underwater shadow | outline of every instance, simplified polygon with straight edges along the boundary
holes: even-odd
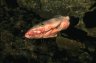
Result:
[[[96,27],[96,2],[95,4],[91,6],[89,10],[93,10],[92,11],[87,12],[84,14],[83,21],[85,25],[86,28],[92,28]]]
[[[80,20],[74,17],[72,17],[71,20],[71,24],[74,24],[67,29],[68,30],[61,31],[61,36],[65,38],[72,39],[70,40],[75,40],[83,43],[87,46],[96,46],[96,42],[95,44],[96,40],[96,37],[88,36],[87,32],[81,29],[77,28],[74,26],[75,25],[78,24],[79,21],[77,20]],[[75,24],[74,23],[75,21]],[[95,24],[96,24],[96,23],[95,22]]]

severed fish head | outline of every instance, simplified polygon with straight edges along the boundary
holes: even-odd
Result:
[[[47,38],[56,37],[59,31],[60,33],[61,30],[65,30],[69,27],[70,23],[69,20],[69,16],[61,16],[59,17],[50,19],[41,23],[36,25],[37,26],[34,26],[29,30],[25,33],[25,37],[31,39],[36,39],[43,38]]]

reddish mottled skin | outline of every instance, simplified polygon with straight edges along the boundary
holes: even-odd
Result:
[[[46,38],[56,37],[59,31],[60,33],[61,30],[65,30],[69,27],[70,23],[69,20],[69,16],[60,16],[62,17],[53,18],[44,22],[43,21],[43,25],[39,25],[39,24],[33,27],[25,33],[25,37],[29,39],[33,39]]]

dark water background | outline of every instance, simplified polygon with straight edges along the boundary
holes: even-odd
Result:
[[[82,21],[84,24],[77,25],[75,28],[74,25],[78,24],[79,20],[79,18],[77,17],[71,16],[71,24],[72,24],[69,29],[65,30],[66,31],[61,31],[58,36],[59,37],[54,38],[42,39],[34,39],[30,40],[25,38],[24,35],[25,32],[31,27],[38,23],[47,19],[49,19],[48,18],[40,16],[39,14],[35,13],[24,8],[19,7],[16,1],[10,0],[11,1],[5,0],[8,1],[6,6],[6,4],[4,4],[0,5],[0,63],[95,63],[96,61],[96,20],[95,22],[96,16],[96,3],[90,7],[90,10],[93,9],[93,11],[86,12],[83,17],[83,19]],[[83,28],[81,27],[85,25],[85,27]]]

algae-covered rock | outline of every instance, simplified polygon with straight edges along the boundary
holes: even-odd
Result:
[[[81,16],[85,13],[83,12],[89,11],[87,10],[91,7],[90,6],[95,2],[91,0],[18,0],[19,7],[20,6],[24,8],[26,8],[35,12],[45,17],[51,17],[57,15],[66,15],[77,16]]]

